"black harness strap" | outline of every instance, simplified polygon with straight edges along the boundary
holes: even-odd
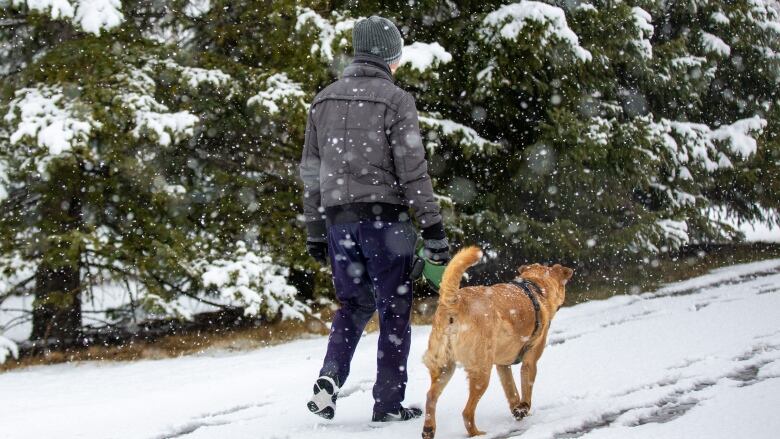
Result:
[[[529,280],[520,278],[522,279],[515,279],[509,282],[510,283],[519,287],[528,297],[532,303],[535,313],[535,324],[533,332],[531,336],[532,338],[537,335],[541,325],[540,318],[540,305],[536,294],[541,294],[542,292],[541,288],[535,283]],[[529,344],[526,343],[521,350],[517,358],[513,364],[520,364],[525,354],[529,348]]]

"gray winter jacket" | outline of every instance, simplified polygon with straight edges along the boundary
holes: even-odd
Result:
[[[380,58],[360,56],[344,70],[341,78],[324,89],[316,96],[310,107],[300,168],[300,174],[304,184],[304,213],[310,241],[323,241],[325,237],[325,220],[336,224],[338,215],[345,212],[357,213],[359,219],[398,220],[398,215],[408,217],[408,208],[413,208],[419,225],[424,229],[434,225],[443,232],[438,204],[434,197],[418,123],[418,118],[414,97],[394,84],[390,70]],[[394,214],[395,218],[388,218],[388,213]]]

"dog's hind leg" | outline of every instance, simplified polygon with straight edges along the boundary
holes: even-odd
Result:
[[[524,415],[521,409],[521,401],[514,379],[512,375],[511,366],[505,365],[496,365],[496,368],[509,405],[510,410],[514,417],[519,421]]]
[[[474,417],[477,404],[486,391],[489,384],[491,367],[467,370],[469,381],[469,397],[465,408],[462,413],[466,429],[470,437],[485,434],[476,427]]]
[[[429,368],[431,383],[430,389],[427,394],[425,418],[422,439],[433,439],[435,434],[436,426],[435,415],[436,417],[436,407],[438,399],[445,387],[451,379],[455,369],[455,364],[452,362],[443,367],[434,366]]]

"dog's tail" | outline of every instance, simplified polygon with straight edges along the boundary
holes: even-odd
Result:
[[[476,246],[470,246],[460,250],[451,260],[444,271],[439,291],[439,304],[450,305],[454,302],[454,294],[460,287],[460,283],[462,276],[467,269],[478,262],[482,256],[482,252],[480,248]]]

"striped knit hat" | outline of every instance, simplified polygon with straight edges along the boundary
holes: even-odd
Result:
[[[356,22],[353,29],[353,41],[354,55],[367,54],[378,56],[383,59],[390,65],[400,60],[403,44],[403,40],[397,27],[389,20],[385,18],[377,16],[372,16]]]

